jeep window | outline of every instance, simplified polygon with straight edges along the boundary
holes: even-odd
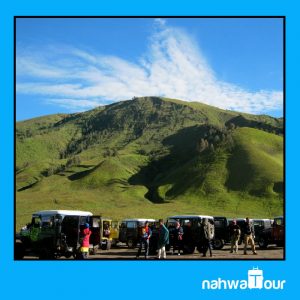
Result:
[[[225,224],[223,223],[225,223],[224,220],[215,220],[214,223],[215,227],[224,227]]]
[[[112,221],[112,225],[111,225],[113,229],[118,229],[118,222],[116,222]]]
[[[100,227],[100,217],[94,217],[94,216],[90,219],[92,219],[92,226],[93,228],[97,228]]]
[[[166,224],[167,228],[175,228],[176,227],[176,223],[177,221],[173,219],[168,219]]]
[[[120,226],[122,228],[126,228],[126,223],[124,222],[122,222]]]
[[[188,219],[184,219],[182,220],[181,221],[181,225],[184,226],[188,226],[188,224],[192,225],[193,221],[192,223],[193,220]]]
[[[128,221],[130,222],[127,222],[127,228],[136,228],[137,226],[136,227],[136,222],[132,221]]]
[[[271,220],[266,220],[265,222],[265,226],[266,228],[270,228],[272,225],[272,224]]]
[[[86,223],[90,223],[88,221],[88,217],[86,216],[81,216],[80,219],[80,225],[82,226]]]
[[[42,224],[41,227],[44,228],[51,228],[53,225],[54,217],[52,216],[42,216],[41,219]]]
[[[37,216],[32,218],[32,223],[33,227],[38,228],[41,226],[41,222],[42,222],[40,217]]]
[[[253,223],[254,226],[259,226],[259,227],[263,226],[264,222],[259,220],[254,220]]]
[[[281,218],[277,218],[275,219],[274,220],[274,224],[277,225],[284,225],[283,219]]]

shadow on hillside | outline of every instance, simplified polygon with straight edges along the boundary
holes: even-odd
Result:
[[[227,163],[228,176],[225,185],[229,190],[238,191],[238,190],[245,191],[248,185],[251,181],[252,173],[250,169],[252,165],[248,161],[247,156],[247,152],[243,150],[243,149],[239,147],[235,147],[232,153],[232,155],[228,158]]]
[[[54,124],[53,126],[54,128],[57,127],[61,126],[69,122],[73,121],[77,119],[80,119],[81,114],[79,113],[73,113],[75,114],[71,114],[66,116],[62,119]]]
[[[21,188],[20,188],[16,191],[20,192],[28,189],[33,187],[39,183],[39,181],[37,181],[33,183],[25,186]]]
[[[239,115],[227,121],[225,124],[227,126],[231,123],[238,127],[245,127],[254,128],[270,132],[277,134],[283,134],[283,128],[277,127],[272,125],[265,122],[256,121],[254,120],[250,120],[241,115]]]
[[[157,204],[162,203],[166,203],[168,198],[170,199],[184,193],[190,186],[190,181],[185,180],[188,178],[193,179],[197,175],[192,168],[186,168],[183,175],[181,171],[182,167],[200,156],[197,150],[197,144],[204,135],[207,130],[207,125],[201,125],[199,126],[193,126],[181,129],[175,133],[165,138],[162,142],[163,146],[169,150],[169,154],[159,157],[159,150],[157,156],[153,156],[153,158],[149,164],[141,168],[139,172],[133,175],[128,181],[131,185],[144,185],[148,190],[144,197],[152,202]],[[170,185],[170,189],[163,195],[160,191],[160,187],[165,185]]]
[[[267,196],[273,192],[279,194],[283,194],[284,188],[283,182],[272,182],[268,179],[262,180],[253,187],[257,174],[255,169],[250,161],[248,157],[250,155],[241,147],[235,147],[230,158],[228,159],[226,167],[228,171],[227,181],[226,179],[225,185],[229,190],[236,191],[241,191],[248,192],[250,195],[258,197]],[[271,189],[268,188],[271,187]]]
[[[90,168],[95,166],[93,165],[85,165],[82,164],[78,165],[78,167],[83,168]]]
[[[103,162],[100,163],[94,167],[88,170],[83,171],[79,172],[76,173],[69,176],[68,177],[69,180],[74,181],[82,178],[90,174],[100,167],[101,166]]]

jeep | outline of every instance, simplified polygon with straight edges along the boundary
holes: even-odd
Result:
[[[142,226],[144,226],[145,222],[148,221],[149,225],[150,228],[155,221],[154,219],[149,219],[135,218],[133,219],[124,219],[121,223],[119,233],[119,241],[123,243],[126,243],[129,248],[134,248],[136,247],[138,242],[139,242],[139,232]]]
[[[271,227],[266,229],[261,232],[258,238],[258,243],[260,248],[266,248],[270,244],[275,244],[279,247],[284,246],[285,240],[285,221],[283,216],[279,216],[281,217],[275,217]]]
[[[273,220],[269,219],[252,219],[255,233],[255,242],[258,242],[259,240],[259,238],[263,231],[264,231],[271,228]]]
[[[223,248],[225,244],[226,243],[230,242],[229,225],[229,223],[226,217],[218,217],[214,217],[215,236],[214,237],[212,245],[214,249],[219,250]]]
[[[53,259],[57,257],[64,256],[68,258],[75,255],[80,245],[80,228],[86,223],[90,223],[92,232],[90,241],[92,245],[96,245],[98,243],[96,232],[97,228],[93,226],[93,217],[91,212],[63,210],[46,210],[33,213],[31,222],[21,229],[20,233],[16,235],[15,244],[15,259],[22,259],[27,251],[32,252],[38,255],[40,259]]]

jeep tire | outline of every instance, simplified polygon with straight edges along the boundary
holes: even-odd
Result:
[[[195,250],[195,245],[191,245],[185,244],[187,245],[184,245],[183,249],[183,253],[186,254],[193,254]]]
[[[213,248],[213,249],[218,250],[222,249],[224,246],[224,241],[221,239],[217,239],[219,238],[215,239],[214,239],[212,244]]]
[[[132,249],[136,247],[136,241],[132,239],[128,239],[127,242],[128,249],[129,248],[131,248]]]
[[[260,237],[258,241],[259,246],[262,250],[263,249],[267,248],[268,244],[268,242],[266,238],[264,237]]]
[[[24,258],[25,254],[25,248],[22,242],[16,242],[15,245],[14,253],[16,261],[17,260],[19,260]]]

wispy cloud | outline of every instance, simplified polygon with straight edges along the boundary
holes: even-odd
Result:
[[[168,26],[164,19],[155,19],[155,29],[151,38],[148,52],[134,62],[125,60],[115,56],[108,56],[68,46],[59,46],[59,53],[45,49],[41,52],[37,53],[30,51],[18,51],[17,56],[17,94],[27,94],[38,95],[48,103],[54,104],[74,111],[91,108],[95,106],[131,98],[135,96],[145,96],[152,95],[176,98],[189,101],[197,101],[223,108],[252,113],[262,113],[269,111],[282,109],[283,101],[283,91],[273,91],[267,90],[251,91],[237,85],[219,80],[217,76],[208,64],[195,41],[185,32],[181,29]]]

